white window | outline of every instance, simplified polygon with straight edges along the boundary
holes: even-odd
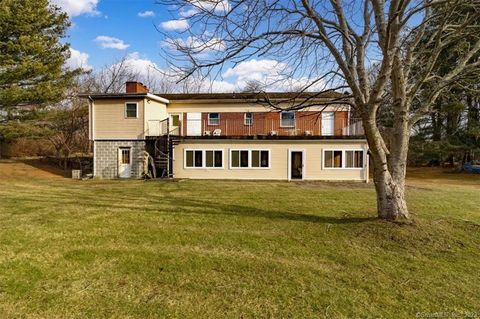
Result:
[[[247,112],[246,114],[245,112],[244,119],[244,125],[250,126],[253,125],[253,113],[249,112]]]
[[[283,127],[295,127],[295,112],[293,111],[285,111],[281,112],[281,117],[280,126]]]
[[[251,167],[256,168],[260,168],[258,167],[264,168],[268,168],[269,166],[269,151],[265,150],[252,150],[251,153]]]
[[[347,168],[350,169],[360,169],[364,168],[364,150],[323,150],[323,168],[332,169],[330,168],[337,169]]]
[[[247,150],[233,150],[232,149],[230,159],[231,157],[231,167],[234,168],[248,168],[249,166],[249,151]]]
[[[185,150],[185,165],[184,163],[185,168],[223,168],[223,150]]]
[[[205,167],[210,168],[223,168],[223,151],[221,150],[206,150],[205,153]]]
[[[343,151],[339,150],[325,150],[324,153],[324,167],[327,168],[342,168],[343,164]]]
[[[136,103],[126,103],[125,106],[125,118],[137,118],[138,116],[138,104]]]
[[[348,168],[363,168],[363,163],[364,155],[362,150],[347,150],[349,151],[345,151],[345,167]]]
[[[121,164],[130,164],[130,159],[131,149],[129,148],[120,148],[120,152],[121,156],[120,161]]]
[[[266,169],[270,168],[270,150],[231,150],[230,157],[230,167],[235,169],[238,168],[251,168],[256,169],[254,168]]]
[[[220,123],[220,114],[218,113],[209,113],[208,116],[208,125],[219,125]]]

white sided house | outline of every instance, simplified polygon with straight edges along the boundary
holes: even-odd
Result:
[[[341,104],[342,93],[270,93],[266,94],[246,93],[176,94],[151,94],[143,84],[135,82],[127,82],[126,93],[118,94],[83,94],[89,101],[89,135],[94,145],[94,176],[104,178],[139,178],[146,176],[157,178],[290,180],[345,180],[368,181],[368,149],[360,121],[352,118],[349,104]],[[308,107],[293,111],[287,110],[300,103]],[[270,108],[269,104],[277,105],[286,111]],[[324,105],[330,100],[336,103]]]

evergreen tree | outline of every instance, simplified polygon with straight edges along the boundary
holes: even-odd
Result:
[[[50,6],[48,0],[0,0],[0,115],[7,115],[7,120],[17,113],[17,107],[24,105],[35,106],[45,106],[46,104],[58,102],[64,98],[66,89],[71,84],[74,77],[81,70],[68,70],[64,68],[65,61],[70,57],[69,44],[64,44],[60,42],[70,24],[67,14],[63,13],[58,7]]]

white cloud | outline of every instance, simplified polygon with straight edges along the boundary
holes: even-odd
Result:
[[[152,92],[181,92],[186,90],[189,92],[241,92],[249,81],[257,81],[266,89],[270,91],[284,91],[282,92],[294,91],[305,87],[312,81],[305,77],[293,78],[288,76],[289,68],[287,64],[273,60],[266,59],[262,60],[251,60],[243,62],[234,67],[229,69],[218,79],[202,78],[197,78],[193,77],[186,80],[187,83],[182,82],[178,83],[180,73],[173,70],[163,70],[154,62],[147,58],[141,56],[138,52],[128,54],[124,62],[125,66],[137,76],[133,79],[147,84]],[[325,89],[324,82],[320,82],[307,89],[310,91],[320,91]]]
[[[183,31],[189,28],[189,24],[187,20],[183,19],[179,19],[177,20],[173,20],[162,22],[160,25],[163,29],[171,31]]]
[[[250,81],[255,81],[260,83],[267,88],[276,85],[285,79],[284,72],[288,69],[288,65],[274,60],[266,59],[259,60],[253,59],[248,61],[244,61],[224,72],[222,76],[225,78],[233,80],[236,82],[236,86],[241,89]]]
[[[71,53],[70,57],[65,63],[66,67],[73,70],[74,69],[80,68],[86,71],[88,71],[92,69],[92,68],[88,63],[89,55],[86,53],[81,52],[72,48],[70,48],[70,53]]]
[[[136,73],[137,73],[141,76],[146,76],[151,73],[153,69],[159,69],[157,65],[152,61],[148,59],[144,58],[141,58],[139,53],[138,52],[134,52],[132,53],[127,55],[127,56],[124,63],[129,68]]]
[[[240,63],[233,68],[229,68],[223,75],[225,77],[257,77],[266,74],[272,75],[277,74],[287,68],[287,64],[273,60],[267,59],[259,60],[253,59],[248,61],[244,61]]]
[[[233,92],[238,89],[234,83],[221,80],[215,80],[199,78],[190,78],[185,81],[188,83],[176,83],[179,79],[180,73],[170,70],[161,69],[156,63],[149,59],[141,56],[139,52],[135,52],[127,55],[124,62],[124,66],[137,76],[133,80],[139,81],[149,86],[150,92],[181,92],[186,89],[190,92]],[[111,68],[116,67],[113,64]]]
[[[226,47],[225,42],[219,38],[215,38],[201,39],[197,37],[188,36],[185,40],[181,38],[173,39],[166,39],[162,44],[171,50],[175,50],[178,48],[185,48],[190,50],[193,54],[197,55],[208,55],[209,53],[225,51]]]
[[[155,17],[155,13],[152,11],[145,11],[143,12],[139,12],[138,15],[140,17]]]
[[[221,75],[230,83],[234,83],[235,91],[241,91],[251,81],[258,83],[267,90],[272,91],[282,91],[284,92],[302,90],[313,91],[321,91],[327,89],[325,81],[318,81],[312,84],[313,79],[306,77],[292,77],[291,70],[288,64],[269,59],[263,59],[259,60],[253,59],[239,63],[234,67],[228,69]]]
[[[83,14],[98,15],[101,13],[97,9],[97,7],[99,0],[50,0],[50,3],[59,7],[71,17],[82,15]]]
[[[182,9],[180,10],[179,15],[184,18],[188,18],[193,16],[194,14],[198,13],[198,10],[194,8],[191,8],[187,10]]]
[[[207,84],[211,90],[212,92],[223,93],[235,92],[238,89],[236,85],[225,81],[214,80],[209,84]]]
[[[110,48],[114,49],[123,50],[128,49],[129,45],[124,43],[124,41],[114,37],[105,36],[101,35],[103,36],[99,36],[94,40],[103,48]]]
[[[148,86],[150,92],[171,92],[176,91],[176,82],[178,79],[178,73],[170,73],[161,69],[156,63],[145,57],[143,57],[137,52],[135,52],[127,55],[124,61],[118,63],[123,63],[123,65],[128,71],[134,75],[134,78],[128,79],[141,82]],[[109,67],[114,68],[121,65],[115,64]]]
[[[203,11],[218,12],[226,12],[230,10],[230,5],[228,0],[189,0],[188,2],[190,3],[192,7],[196,8]]]

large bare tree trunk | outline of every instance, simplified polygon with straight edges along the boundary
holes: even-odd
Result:
[[[405,198],[405,182],[409,137],[409,127],[407,116],[400,116],[400,118],[393,126],[389,140],[390,144],[388,148],[385,144],[384,138],[380,132],[376,123],[376,117],[372,113],[368,114],[364,114],[363,120],[366,136],[372,157],[374,178],[377,198],[377,212],[379,218],[390,220],[409,219],[409,214]],[[377,109],[378,105],[371,105],[363,107],[367,110],[372,110]]]
[[[393,177],[389,171],[382,169],[382,164],[380,163],[375,164],[374,160],[374,180],[377,198],[377,210],[379,218],[390,220],[407,219],[410,217],[405,199],[405,188],[404,179],[399,176]]]

